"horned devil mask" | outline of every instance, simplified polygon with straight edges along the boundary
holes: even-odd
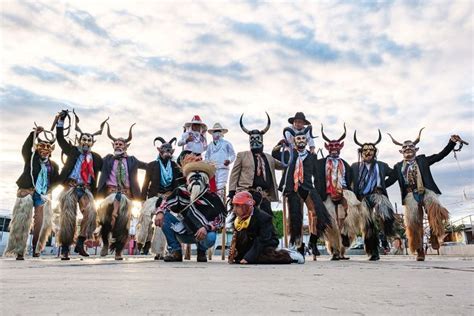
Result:
[[[76,134],[76,143],[79,143],[78,147],[82,149],[82,151],[89,151],[94,144],[96,140],[95,141],[94,136],[101,135],[104,127],[109,118],[108,118],[101,123],[100,128],[101,129],[94,133],[86,133],[81,130],[78,124],[79,124],[79,118],[75,112],[73,110],[73,112],[75,116],[75,129],[80,135],[78,138]]]
[[[297,149],[301,151],[305,149],[308,143],[308,140],[306,135],[309,131],[311,139],[312,138],[317,138],[312,135],[312,126],[308,125],[304,130],[296,132],[291,128],[290,127],[286,127],[283,131],[283,135],[285,138],[285,133],[288,132],[294,137],[294,142]]]
[[[50,131],[44,130],[42,132],[37,135],[35,147],[36,152],[38,153],[40,157],[44,159],[50,157],[55,148],[55,147],[54,143],[56,139],[54,135],[55,134]],[[44,139],[40,138],[41,133],[42,134],[44,135]]]
[[[107,125],[107,133],[108,137],[112,140],[112,144],[114,151],[114,155],[117,156],[125,155],[132,139],[132,129],[135,124],[136,123],[132,124],[129,130],[129,134],[127,138],[126,139],[122,137],[116,138],[112,136],[110,132],[110,128],[108,123],[106,123]]]
[[[173,145],[176,141],[176,138],[174,137],[168,142],[167,142],[161,137],[156,137],[153,143],[156,148],[156,141],[160,141],[162,143],[160,147],[157,147],[157,149],[161,158],[166,161],[167,160],[171,158],[174,152]]]
[[[323,129],[323,125],[321,123],[321,131],[323,139],[326,141],[325,146],[325,147],[328,151],[330,156],[334,158],[338,158],[340,154],[341,149],[345,146],[343,140],[346,136],[346,127],[344,122],[344,132],[340,138],[336,140],[330,140],[324,133]]]
[[[420,129],[419,134],[416,140],[415,141],[407,140],[402,143],[399,142],[394,139],[390,133],[387,134],[391,137],[393,143],[396,145],[401,146],[401,150],[398,151],[403,155],[405,161],[406,160],[411,160],[415,159],[416,155],[416,154],[419,149],[419,148],[415,146],[419,143],[421,135],[421,133],[424,128],[424,127]]]
[[[354,142],[360,147],[358,150],[359,154],[363,161],[368,163],[373,161],[376,158],[378,150],[376,147],[376,145],[381,142],[382,136],[379,128],[378,132],[379,134],[377,141],[374,143],[364,143],[362,144],[357,140],[356,131],[354,131]]]
[[[247,134],[249,135],[249,141],[251,150],[263,150],[263,135],[269,130],[271,123],[270,117],[269,116],[267,112],[266,111],[267,119],[267,126],[262,130],[250,130],[246,129],[244,125],[243,124],[243,116],[244,114],[241,115],[240,122],[241,129]]]

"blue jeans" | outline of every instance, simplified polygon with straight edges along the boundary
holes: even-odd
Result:
[[[186,243],[190,244],[192,243],[197,244],[197,248],[201,251],[205,251],[209,248],[214,246],[216,239],[216,232],[208,231],[205,239],[200,241],[196,240],[193,234],[179,234],[170,228],[174,224],[179,222],[179,220],[169,212],[165,212],[164,217],[164,222],[162,228],[162,230],[166,238],[168,246],[168,251],[171,252],[177,251],[181,251],[181,243]]]

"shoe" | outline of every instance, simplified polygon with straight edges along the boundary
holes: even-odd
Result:
[[[69,246],[61,246],[61,260],[65,261],[66,260],[70,260],[69,255]]]
[[[419,249],[417,249],[417,254],[416,261],[424,261],[425,259],[425,254],[423,249],[421,248]]]
[[[40,253],[35,253],[31,256],[36,258],[40,257]]]
[[[164,258],[165,257],[161,254],[157,254],[156,256],[155,254],[154,260],[163,260]]]
[[[305,250],[305,243],[301,243],[301,245],[296,249],[304,258]]]
[[[163,260],[166,262],[182,262],[183,260],[183,256],[181,251],[177,250],[178,251],[174,251],[169,254],[165,256]]]
[[[206,251],[200,250],[198,250],[197,253],[197,262],[207,262],[207,260]]]
[[[123,259],[121,250],[120,252],[116,252],[115,256],[115,260],[120,261],[124,260]]]
[[[333,254],[331,259],[329,260],[334,261],[339,261],[340,259],[339,255]]]
[[[349,257],[341,256],[340,255],[339,260],[350,260],[350,258]]]
[[[103,257],[107,256],[108,254],[108,245],[106,244],[104,244],[100,252],[100,256]]]
[[[80,255],[85,257],[89,257],[89,255],[84,249],[84,244],[85,238],[83,237],[79,237],[77,241],[76,245],[74,249],[74,252],[79,254]]]
[[[25,260],[23,255],[18,254],[16,258],[16,260],[22,261]]]
[[[372,255],[369,259],[369,261],[376,261],[380,260],[380,259],[379,255]]]
[[[430,239],[431,243],[431,245],[432,249],[437,250],[440,248],[439,240],[438,240],[437,236],[431,235]]]

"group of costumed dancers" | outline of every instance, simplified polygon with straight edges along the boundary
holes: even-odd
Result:
[[[223,137],[229,131],[216,122],[210,130],[197,114],[186,124],[180,139],[157,137],[152,141],[158,152],[156,160],[146,163],[127,153],[132,140],[132,124],[126,137],[113,137],[106,119],[94,133],[81,131],[77,113],[64,110],[56,115],[51,132],[36,125],[23,144],[22,153],[25,162],[23,172],[17,181],[18,189],[10,227],[10,237],[4,255],[15,255],[17,260],[24,260],[29,236],[32,230],[32,257],[39,257],[53,231],[60,246],[61,260],[70,260],[71,249],[81,256],[88,257],[84,242],[91,239],[102,239],[101,257],[114,253],[116,260],[123,260],[122,252],[128,242],[132,215],[132,201],[142,201],[135,237],[141,254],[155,253],[155,260],[174,262],[183,261],[183,244],[197,244],[197,262],[207,262],[207,250],[215,247],[217,233],[231,223],[233,233],[228,258],[228,263],[249,264],[275,264],[304,263],[304,256],[308,247],[314,256],[318,255],[317,241],[324,238],[331,260],[346,260],[345,251],[358,235],[362,235],[369,260],[379,260],[380,237],[389,238],[395,235],[395,212],[387,194],[387,188],[398,181],[404,208],[404,221],[409,248],[419,262],[425,259],[423,221],[426,212],[429,225],[431,247],[437,250],[444,236],[444,228],[450,214],[437,198],[441,193],[432,176],[430,166],[444,158],[459,145],[468,144],[457,135],[452,135],[441,152],[429,156],[417,155],[422,129],[415,140],[398,141],[388,134],[395,145],[399,146],[403,159],[392,167],[378,159],[378,145],[383,138],[379,129],[376,142],[361,142],[354,131],[354,141],[358,146],[358,161],[350,165],[340,157],[346,135],[346,125],[338,138],[327,137],[321,124],[321,133],[328,156],[318,159],[311,124],[301,111],[288,119],[290,125],[283,130],[282,138],[269,153],[264,152],[264,136],[270,128],[271,122],[269,115],[264,129],[248,130],[243,123],[244,113],[240,118],[240,127],[249,137],[249,150],[235,154],[232,144]],[[290,235],[288,248],[279,248],[280,242],[273,223],[272,202],[279,202],[279,190],[285,203],[284,230]],[[97,136],[102,134],[105,127],[114,152],[103,157],[92,150]],[[62,169],[50,158],[57,142],[65,159]],[[303,242],[303,207],[307,209],[310,235],[308,245]],[[52,191],[58,184],[64,187],[58,198],[58,209],[52,209]],[[141,189],[137,179],[138,169],[146,170]],[[182,146],[182,153],[174,160],[174,145]],[[68,138],[73,126],[77,133],[74,141]],[[280,181],[276,178],[275,169],[284,171]],[[77,208],[83,214],[78,226]],[[207,134],[212,135],[212,141],[207,143]],[[97,208],[95,200],[103,200]]]

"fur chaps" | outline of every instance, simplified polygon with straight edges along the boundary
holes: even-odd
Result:
[[[148,241],[150,241],[150,232],[153,228],[153,224],[152,219],[153,219],[153,215],[156,209],[156,203],[159,197],[153,197],[146,200],[143,205],[140,211],[139,217],[136,229],[136,237],[137,243],[144,244]]]
[[[61,193],[59,197],[60,221],[58,236],[58,243],[63,246],[69,246],[74,243],[75,236],[76,232],[76,226],[77,206],[78,200],[75,192],[75,188],[65,188]]]
[[[46,200],[43,206],[43,214],[42,225],[40,231],[36,248],[34,251],[36,253],[41,253],[42,250],[44,250],[47,241],[52,231],[53,225],[53,215],[52,204],[51,200],[49,196],[43,196]]]
[[[110,250],[118,252],[121,252],[125,246],[129,238],[130,221],[132,204],[130,200],[123,194],[121,196],[118,212],[114,227],[111,226],[113,208],[113,204],[117,193],[111,193],[101,204],[98,211],[99,223],[101,227],[100,233],[104,246],[108,245]],[[109,243],[109,236],[111,233],[111,239]]]
[[[13,255],[25,255],[27,247],[27,242],[31,227],[33,219],[33,201],[32,197],[29,193],[28,195],[22,198],[17,198],[13,210],[12,219],[9,226],[10,230],[9,238],[7,246],[4,252],[4,256]]]

